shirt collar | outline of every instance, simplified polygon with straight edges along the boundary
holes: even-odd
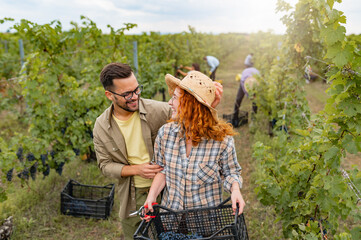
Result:
[[[181,131],[181,126],[176,122],[172,122],[172,124],[170,130],[170,131],[175,132],[177,133]]]

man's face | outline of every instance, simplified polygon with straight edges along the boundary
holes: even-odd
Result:
[[[112,99],[113,104],[124,110],[128,112],[134,112],[138,110],[139,108],[139,101],[140,95],[138,95],[133,91],[139,92],[138,86],[140,89],[140,87],[133,73],[132,73],[130,77],[122,79],[114,79],[113,82],[113,87],[112,92],[108,91],[110,98],[108,97],[111,101]],[[128,99],[127,98],[131,97],[132,98]],[[121,96],[118,95],[123,95]],[[125,97],[122,96],[127,96]]]

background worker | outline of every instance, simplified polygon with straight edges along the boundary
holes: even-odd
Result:
[[[246,68],[253,67],[253,53],[250,53],[250,55],[249,53],[245,59],[244,64]]]
[[[185,69],[189,71],[196,70],[196,71],[200,71],[200,67],[198,63],[192,63],[192,66],[186,66],[180,65],[179,69],[177,69],[177,72],[181,74],[182,76],[186,76],[188,74],[180,69]]]
[[[256,79],[252,77],[255,75],[259,75],[261,73],[257,69],[253,67],[249,67],[249,68],[244,69],[241,75],[240,86],[239,86],[234,106],[234,110],[233,115],[231,122],[234,127],[238,127],[239,119],[239,109],[241,105],[243,99],[246,94],[248,98],[248,93],[246,88],[245,87],[245,83],[248,78],[248,84],[252,84],[254,83]],[[253,103],[252,106],[254,112],[255,112],[257,107]]]
[[[314,73],[310,65],[306,65],[305,70],[304,77],[305,79],[307,84],[308,84],[312,81],[316,80],[318,76],[316,73]]]
[[[214,81],[216,77],[216,71],[220,63],[218,59],[216,57],[212,56],[205,56],[203,59],[207,61],[207,63],[210,68],[210,75],[209,77]]]
[[[93,131],[94,139],[93,137],[94,148],[96,153],[98,166],[103,174],[108,177],[117,179],[117,192],[120,203],[119,215],[124,235],[126,240],[131,240],[141,221],[137,216],[131,217],[128,215],[141,207],[145,201],[154,176],[164,168],[157,165],[153,165],[149,163],[153,156],[153,146],[158,131],[161,126],[165,124],[172,114],[170,106],[165,102],[161,102],[153,100],[141,98],[142,86],[138,82],[130,66],[122,63],[110,63],[103,68],[100,75],[100,80],[104,88],[106,97],[112,102],[111,106],[104,111],[96,120]],[[217,89],[215,101],[211,105],[216,106],[220,101],[222,94],[222,87],[219,83],[214,83]]]

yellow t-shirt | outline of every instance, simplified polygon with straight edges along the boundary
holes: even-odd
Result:
[[[150,157],[145,144],[142,134],[140,116],[137,110],[128,120],[124,121],[118,120],[113,114],[113,116],[123,135],[125,140],[128,156],[128,160],[131,165],[147,163],[151,162],[150,161]],[[146,187],[150,187],[153,179],[146,179],[139,176],[134,176],[135,187],[140,188]]]

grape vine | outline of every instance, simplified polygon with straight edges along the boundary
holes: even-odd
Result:
[[[276,119],[276,128],[273,129],[274,137],[270,139],[264,138],[254,144],[254,156],[257,161],[257,192],[259,200],[266,205],[272,205],[278,214],[278,220],[282,221],[284,237],[299,239],[325,239],[331,235],[336,239],[350,239],[360,235],[361,228],[357,225],[352,229],[340,230],[340,219],[350,218],[359,223],[361,219],[356,196],[349,189],[342,175],[342,160],[348,153],[355,154],[361,151],[361,110],[360,91],[361,79],[359,74],[360,68],[360,54],[354,41],[348,41],[345,35],[345,29],[341,24],[346,22],[343,13],[333,8],[334,1],[316,1],[300,0],[296,5],[294,11],[284,17],[283,21],[288,28],[286,36],[272,63],[263,67],[263,72],[269,73],[260,80],[262,84],[256,94],[261,116],[268,116],[269,120]],[[316,115],[311,115],[305,98],[304,85],[304,66],[307,61],[306,56],[311,56],[328,64],[326,74],[330,87],[327,92],[330,96],[324,111]],[[357,187],[361,185],[361,172],[355,168],[347,171]],[[285,1],[278,1],[278,10],[288,11],[292,8]],[[288,133],[276,130],[283,125],[288,126]]]

